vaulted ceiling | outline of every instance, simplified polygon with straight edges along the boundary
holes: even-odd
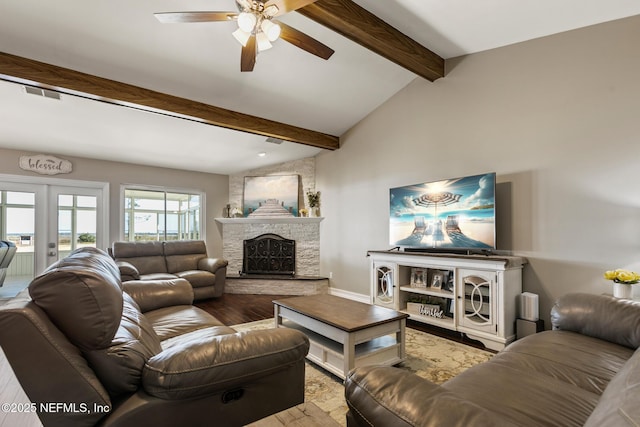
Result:
[[[236,10],[235,0],[146,0],[134,2],[115,0],[41,2],[34,0],[3,0],[0,9],[0,147],[227,174],[317,154],[322,150],[339,148],[339,136],[415,78],[433,81],[443,76],[446,59],[640,13],[640,4],[631,1],[525,0],[515,3],[508,0],[452,0],[448,1],[400,0],[321,0],[278,18],[283,22],[305,32],[336,51],[327,62],[279,39],[272,49],[259,54],[253,73],[239,72],[240,44],[230,35],[237,25],[233,22],[162,24],[152,16],[154,12],[212,10]],[[27,94],[23,85],[49,88],[61,93],[60,100]]]

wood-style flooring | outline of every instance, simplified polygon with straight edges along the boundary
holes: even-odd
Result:
[[[280,295],[264,295],[242,294],[223,294],[222,297],[205,300],[195,302],[194,305],[210,313],[224,324],[230,326],[264,319],[273,318],[274,314],[273,300],[286,298],[292,296]]]

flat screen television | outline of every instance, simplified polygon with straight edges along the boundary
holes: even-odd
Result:
[[[495,173],[484,174],[404,186],[390,189],[390,244],[408,250],[443,251],[479,251],[495,249]]]

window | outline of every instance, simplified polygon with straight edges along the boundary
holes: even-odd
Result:
[[[186,193],[170,191],[124,188],[124,239],[128,241],[146,241],[201,239],[201,214],[202,194],[195,192]]]

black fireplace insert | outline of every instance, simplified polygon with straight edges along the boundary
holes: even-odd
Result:
[[[295,259],[296,249],[295,240],[290,240],[276,234],[266,233],[251,239],[244,240],[243,245],[243,265],[242,274],[281,275],[295,275]]]

